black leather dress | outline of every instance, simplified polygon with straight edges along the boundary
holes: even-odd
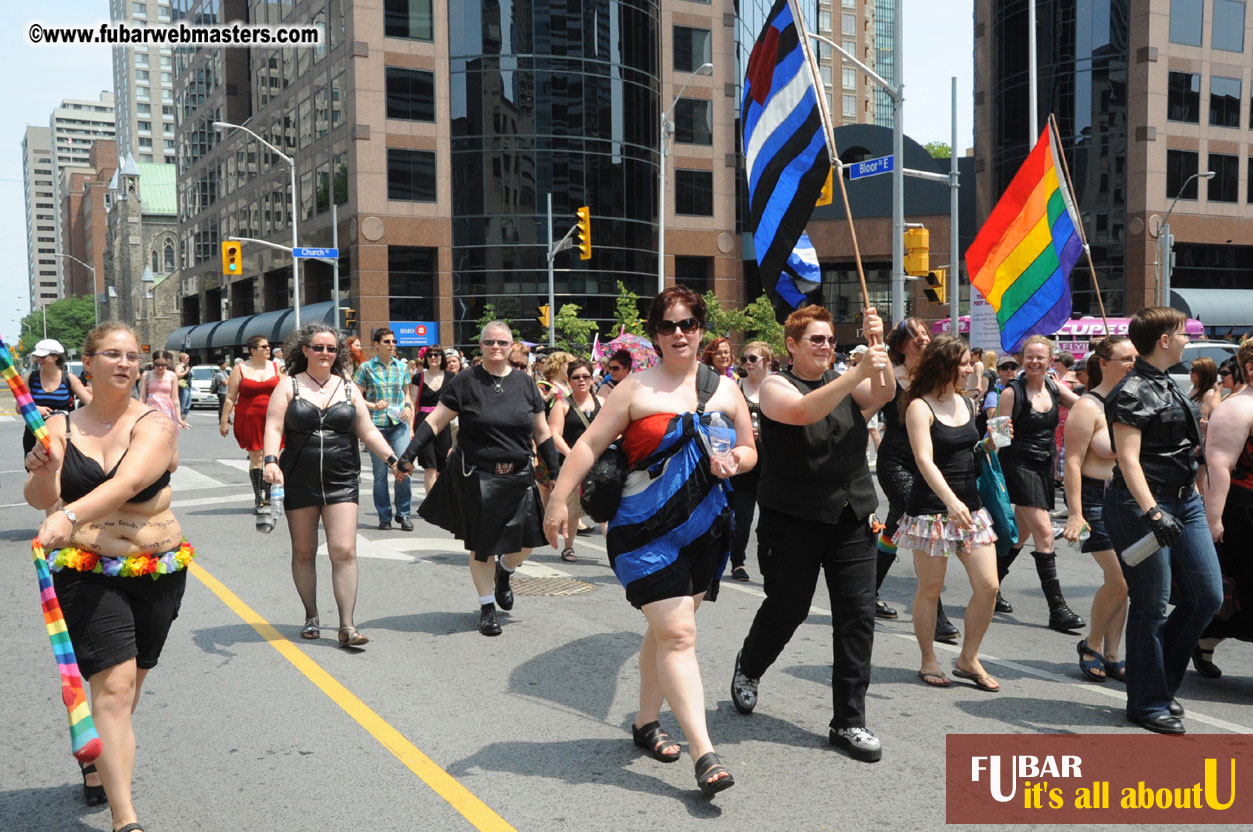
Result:
[[[278,463],[284,475],[286,510],[340,503],[355,503],[359,502],[358,487],[361,465],[356,429],[356,409],[351,399],[342,399],[322,409],[300,397],[298,383],[293,380],[294,394],[284,417],[284,449]]]

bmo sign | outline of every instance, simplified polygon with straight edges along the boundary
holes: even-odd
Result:
[[[417,347],[430,346],[438,343],[438,322],[420,321],[390,321],[389,326],[396,335],[397,347]]]

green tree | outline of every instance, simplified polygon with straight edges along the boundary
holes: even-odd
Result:
[[[511,336],[514,341],[521,340],[521,334],[519,330],[513,326],[511,319],[498,313],[495,308],[494,304],[488,302],[484,304],[482,313],[477,321],[477,330],[473,335],[477,339],[486,325],[495,321],[500,320],[510,327]]]
[[[87,334],[95,325],[95,301],[89,297],[66,297],[46,306],[47,326],[47,337],[58,340],[68,351],[72,350],[74,355],[79,357]],[[20,340],[25,351],[30,351],[38,341],[44,339],[44,312],[36,310],[22,319]]]
[[[640,313],[639,296],[635,293],[627,290],[623,282],[618,280],[617,284],[618,292],[615,308],[615,319],[617,327],[610,337],[616,337],[623,332],[641,336],[646,336],[645,327]]]
[[[952,149],[948,143],[932,141],[925,144],[924,148],[934,159],[949,159],[952,155]]]
[[[778,321],[773,305],[765,293],[745,307],[743,314],[745,318],[744,329],[746,341],[760,340],[769,344],[776,355],[781,356],[786,353],[783,325]]]
[[[707,321],[706,333],[703,340],[706,344],[720,337],[727,337],[732,331],[742,331],[746,329],[747,318],[743,310],[725,308],[720,299],[716,297],[713,291],[707,291],[703,296],[707,309],[706,317]]]
[[[579,316],[582,307],[577,304],[567,303],[562,305],[554,321],[557,347],[579,356],[587,356],[590,352],[592,337],[597,328],[596,322],[582,320]]]

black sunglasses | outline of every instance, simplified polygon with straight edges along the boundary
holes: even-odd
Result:
[[[591,375],[585,375],[580,375],[570,376],[569,379],[571,381],[590,381],[592,377]]]
[[[660,321],[657,326],[657,332],[661,335],[672,335],[679,329],[685,334],[691,334],[704,327],[703,323],[694,317],[689,317],[678,321],[666,320]]]
[[[306,347],[315,353],[338,352],[338,347],[334,345],[316,344],[310,344]]]
[[[754,364],[761,360],[763,356],[755,355],[746,355],[741,357],[741,363],[746,362]]]
[[[510,366],[516,369],[525,370],[528,368],[528,364],[525,362],[510,362]]]

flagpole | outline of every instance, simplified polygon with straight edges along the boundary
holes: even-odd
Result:
[[[838,153],[833,134],[834,130],[825,96],[822,92],[821,74],[810,43],[811,36],[806,27],[803,16],[799,14],[796,0],[787,0],[800,36],[799,39],[813,78],[824,129],[824,133],[833,165],[836,169],[834,177],[838,179],[845,213],[848,222],[857,271],[865,307],[870,308],[870,300],[857,236],[843,174],[843,164],[839,159]]]
[[[1029,73],[1028,77],[1029,87],[1029,127],[1028,154],[1038,138],[1038,110],[1037,83],[1038,79],[1037,60],[1037,39],[1036,0],[1029,0],[1028,7],[1028,53]]]
[[[1089,245],[1087,241],[1081,214],[1077,217],[1079,221],[1076,226],[1086,257],[1096,295],[1106,337],[1110,335],[1105,309],[1091,254]],[[1053,139],[1057,145],[1058,155],[1061,159],[1067,186],[1069,193],[1073,196],[1075,192],[1059,130],[1053,113],[1049,113],[1048,123]],[[1075,210],[1078,214],[1078,205]]]

